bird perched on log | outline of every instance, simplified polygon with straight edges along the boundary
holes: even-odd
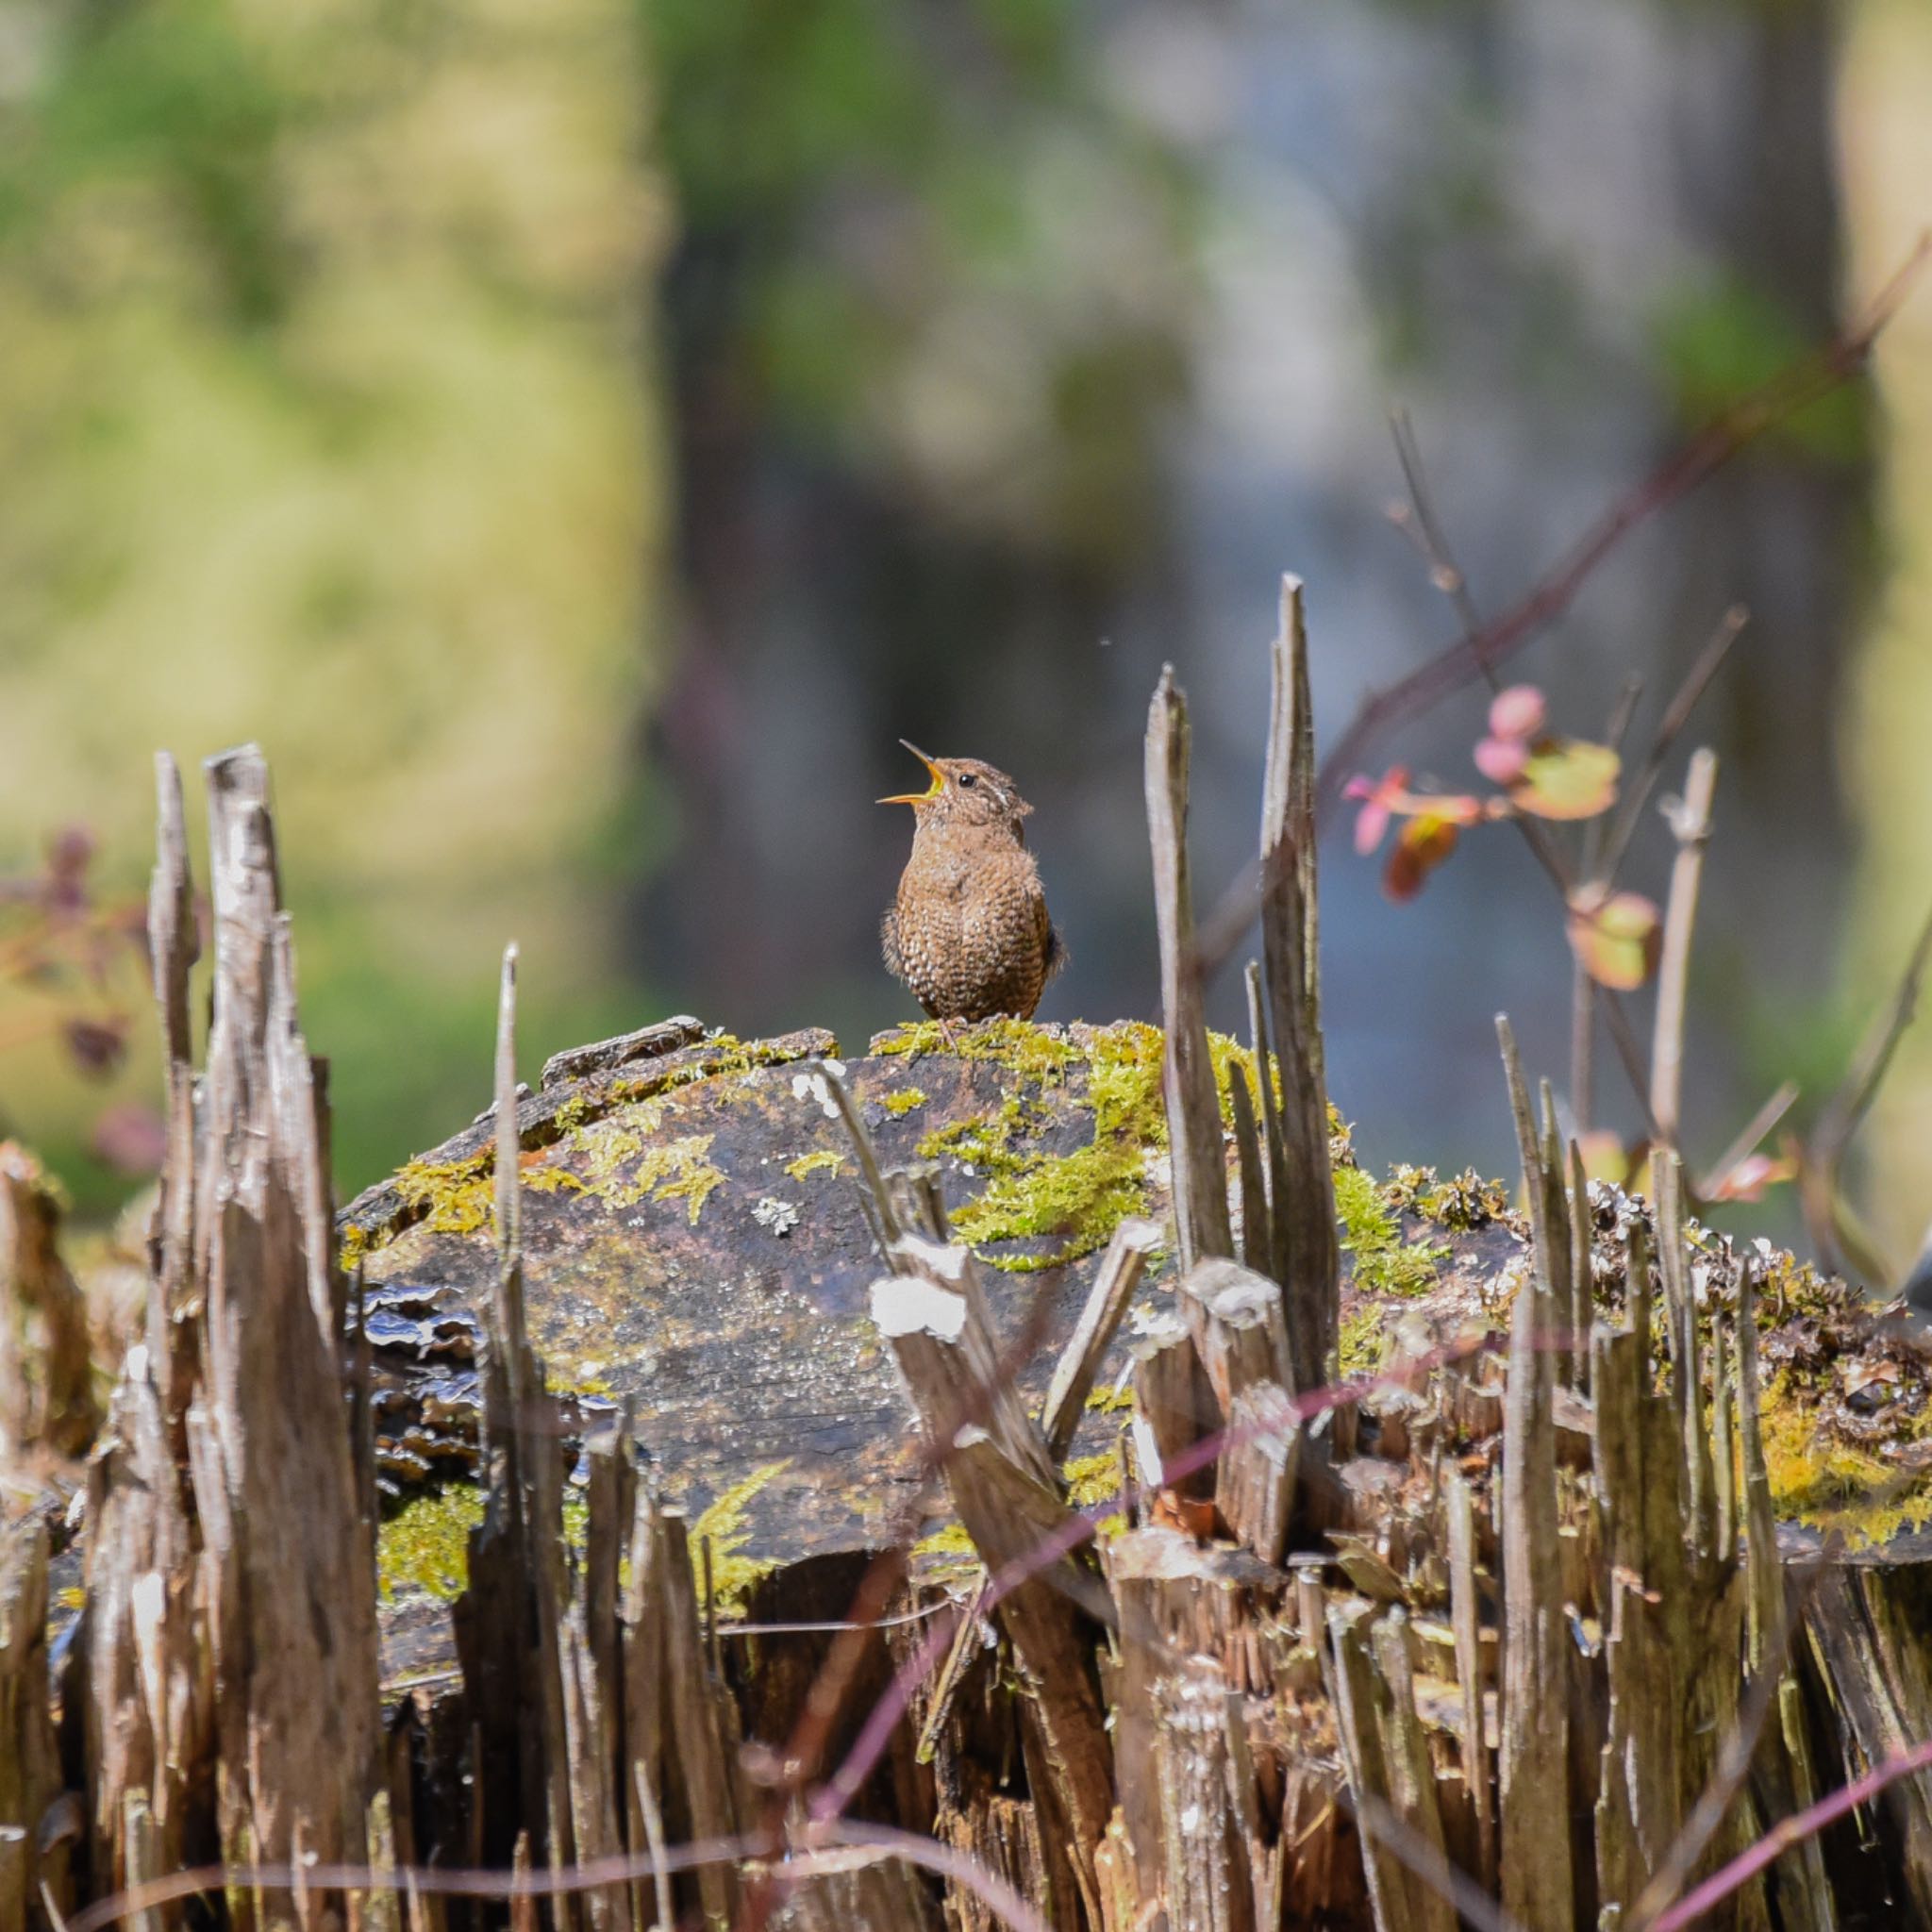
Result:
[[[912,852],[881,928],[885,962],[932,1017],[947,1026],[1004,1015],[1031,1018],[1046,983],[1066,963],[1067,950],[1051,923],[1034,858],[1024,846],[1024,820],[1032,810],[1007,774],[977,759],[934,758],[901,740],[926,765],[932,783],[924,793],[896,795],[878,802],[910,804],[917,819]]]

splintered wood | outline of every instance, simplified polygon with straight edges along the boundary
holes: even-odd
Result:
[[[494,1106],[472,1132],[495,1248],[479,1358],[481,1508],[454,1614],[455,1667],[402,1689],[378,1686],[370,1349],[330,1226],[326,1082],[301,1034],[263,764],[252,750],[209,762],[213,983],[206,1067],[191,1065],[195,922],[178,775],[163,758],[150,924],[168,1116],[145,1341],[125,1362],[87,1475],[83,1614],[49,1692],[49,1526],[18,1524],[0,1542],[0,1932],[55,1932],[91,1906],[150,1932],[223,1922],[234,1932],[1450,1932],[1458,1923],[1538,1932],[1677,1925],[1697,1886],[1707,1924],[1805,1932],[1932,1917],[1932,1780],[1883,1774],[1932,1732],[1925,1537],[1858,1554],[1774,1523],[1760,1332],[1785,1363],[1819,1339],[1762,1306],[1774,1257],[1698,1229],[1675,1155],[1657,1152],[1656,1206],[1586,1180],[1546,1086],[1533,1098],[1506,1022],[1496,1098],[1516,1119],[1526,1213],[1481,1187],[1479,1257],[1416,1300],[1352,1281],[1351,1338],[1377,1319],[1381,1371],[1344,1386],[1336,1165],[1351,1158],[1325,1094],[1317,962],[1313,747],[1301,586],[1286,581],[1275,641],[1247,1063],[1217,1082],[1188,888],[1186,701],[1164,673],[1150,714],[1145,770],[1163,977],[1165,1134],[1134,1152],[1172,1165],[1173,1225],[1121,1220],[1083,1306],[1059,1308],[1060,1353],[1037,1415],[1014,1373],[1041,1333],[950,1226],[935,1169],[886,1166],[833,1060],[800,1077],[848,1132],[877,1260],[862,1338],[897,1374],[920,1448],[912,1503],[867,1519],[876,1547],[741,1576],[749,1621],[724,1621],[725,1536],[663,1494],[637,1445],[643,1413],[612,1402],[588,1429],[555,1390],[526,1302],[514,948],[502,965]],[[33,1175],[0,1148],[0,1267],[12,1290],[0,1349],[0,1422],[59,1441],[92,1426],[69,1336],[75,1312]],[[551,1059],[546,1085],[680,1055],[699,1041],[681,1018]],[[1871,1781],[1856,1821],[1817,1836],[1790,1821],[1857,1775]],[[224,1879],[197,1904],[123,1891],[208,1859]],[[1083,1421],[1118,1407],[1118,1449],[1068,1460]],[[1712,1876],[1769,1833],[1775,1854],[1720,1889]],[[15,1319],[27,1303],[48,1340],[25,1362]],[[443,1889],[480,1866],[493,1898]]]

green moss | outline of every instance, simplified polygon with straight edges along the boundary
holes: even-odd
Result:
[[[907,1024],[874,1041],[874,1052],[887,1057],[949,1053],[963,1060],[996,1064],[1019,1074],[1043,1080],[1078,1063],[1081,1048],[1073,1041],[1034,1023],[1004,1018],[979,1023],[960,1030],[949,1045],[939,1023],[930,1021]]]
[[[710,1541],[713,1614],[728,1617],[742,1616],[757,1583],[778,1565],[774,1560],[752,1557],[742,1553],[753,1533],[744,1519],[746,1507],[771,1481],[791,1466],[789,1457],[763,1465],[720,1493],[690,1527],[690,1544],[702,1587],[703,1543]]]
[[[888,1114],[894,1118],[900,1118],[918,1108],[926,1105],[929,1097],[925,1091],[916,1087],[909,1087],[890,1092],[883,1097],[881,1104]]]
[[[1122,1474],[1119,1457],[1110,1451],[1067,1461],[1062,1472],[1070,1501],[1074,1508],[1084,1510],[1117,1502],[1121,1491]],[[1125,1511],[1117,1509],[1098,1521],[1095,1533],[1104,1538],[1121,1535],[1127,1526]]]
[[[1168,1144],[1161,1083],[1164,1039],[1158,1026],[1131,1022],[1067,1036],[1018,1021],[995,1021],[964,1031],[952,1050],[966,1060],[996,1064],[1018,1076],[996,1108],[936,1130],[919,1144],[923,1158],[950,1158],[972,1165],[986,1180],[981,1193],[958,1208],[953,1219],[959,1235],[983,1250],[1012,1242],[1058,1237],[1058,1245],[1046,1254],[986,1254],[984,1259],[1012,1273],[1062,1265],[1102,1248],[1122,1219],[1146,1210],[1148,1157]],[[1092,1141],[1065,1155],[1041,1153],[1026,1145],[1049,1122],[1034,1095],[1083,1077],[1085,1090],[1076,1096],[1095,1115]],[[1254,1083],[1254,1055],[1227,1036],[1209,1034],[1209,1050],[1224,1121],[1231,1117],[1230,1083],[1237,1075]],[[875,1051],[890,1056],[947,1051],[936,1023],[924,1023],[879,1039]],[[1347,1158],[1346,1134],[1331,1112],[1339,1158]]]
[[[1337,1207],[1342,1228],[1341,1246],[1354,1257],[1356,1285],[1364,1291],[1409,1298],[1425,1292],[1436,1284],[1438,1268],[1450,1252],[1446,1244],[1403,1241],[1396,1218],[1382,1191],[1366,1172],[1355,1166],[1341,1166],[1333,1170]]]
[[[1341,1322],[1339,1333],[1338,1350],[1340,1373],[1345,1378],[1373,1374],[1379,1370],[1383,1357],[1382,1308],[1368,1303]]]
[[[393,1183],[412,1223],[425,1224],[434,1233],[471,1234],[493,1224],[494,1151],[485,1151],[463,1160],[444,1163],[412,1160],[397,1172]]]
[[[658,1143],[650,1138],[661,1124],[661,1110],[645,1106],[581,1126],[559,1144],[570,1164],[541,1167],[525,1174],[525,1185],[536,1190],[566,1188],[591,1195],[615,1210],[628,1209],[649,1199],[685,1201],[693,1225],[710,1193],[725,1177],[708,1158],[713,1134],[691,1135]]]
[[[1842,1532],[1853,1547],[1873,1547],[1932,1521],[1932,1472],[1905,1475],[1897,1465],[1839,1438],[1820,1423],[1815,1408],[1787,1374],[1780,1374],[1764,1387],[1761,1405],[1761,1427],[1774,1511],[1779,1519]]]
[[[454,1485],[434,1493],[416,1498],[380,1524],[377,1541],[377,1577],[382,1599],[392,1603],[400,1593],[422,1593],[442,1603],[452,1603],[460,1595],[468,1581],[469,1537],[484,1518],[485,1499],[482,1490],[467,1485]]]
[[[798,1158],[786,1165],[785,1171],[794,1181],[802,1182],[814,1173],[824,1173],[835,1179],[843,1170],[846,1161],[843,1156],[829,1150],[820,1150]]]
[[[1094,1112],[1093,1137],[1086,1146],[1059,1155],[1027,1151],[1024,1142],[1046,1122],[1029,1095],[1013,1090],[994,1113],[955,1124],[925,1138],[919,1151],[927,1159],[945,1154],[971,1164],[989,1178],[983,1191],[958,1209],[953,1223],[959,1235],[979,1248],[1037,1238],[1060,1237],[1057,1248],[1045,1254],[986,1256],[992,1264],[1016,1273],[1060,1265],[1102,1248],[1119,1223],[1146,1206],[1146,1159],[1149,1150],[1165,1144],[1166,1131],[1160,1094],[1161,1034],[1143,1023],[1125,1023],[1091,1034],[1082,1100]],[[1078,1060],[1078,1049],[1037,1028],[1004,1022],[1008,1029],[991,1044],[1001,1047],[1001,1061],[1048,1088],[1059,1085]]]

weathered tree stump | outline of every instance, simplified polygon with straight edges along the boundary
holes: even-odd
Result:
[[[1842,1282],[1695,1225],[1675,1158],[1658,1154],[1656,1204],[1585,1181],[1504,1041],[1527,1211],[1493,1182],[1362,1172],[1323,1093],[1306,647],[1293,584],[1285,591],[1260,844],[1264,953],[1246,1050],[1205,1031],[1184,865],[1186,700],[1162,679],[1147,764],[1169,1025],[902,1029],[847,1063],[822,1032],[745,1043],[678,1019],[553,1059],[535,1093],[517,1087],[512,961],[507,959],[491,1113],[330,1219],[324,1071],[303,1047],[259,758],[212,760],[216,958],[208,1066],[188,1065],[189,896],[179,790],[164,763],[153,929],[171,1108],[147,1342],[129,1356],[88,1480],[85,1606],[53,1727],[41,1641],[48,1570],[38,1527],[0,1548],[0,1926],[181,1922],[175,1893],[115,1894],[219,1853],[233,1926],[419,1923],[436,1932],[537,1926],[535,1901],[441,1897],[429,1880],[476,1863],[559,1885],[541,1911],[555,1932],[734,1924],[1064,1927],[1070,1932],[1442,1932],[1457,1919],[1562,1926],[1833,1928],[1932,1907],[1931,1349]],[[351,1863],[308,1885],[308,1853]]]
[[[880,1262],[853,1147],[818,1074],[824,1063],[841,1073],[884,1161],[910,1168],[930,1160],[953,1212],[981,1234],[982,1269],[1007,1368],[1029,1406],[1042,1402],[1059,1348],[1073,1331],[1108,1239],[1125,1215],[1165,1214],[1158,1030],[1141,1025],[1053,1028],[992,1022],[946,1049],[929,1025],[881,1036],[867,1056],[841,1062],[823,1031],[747,1043],[675,1026],[657,1033],[661,1051],[552,1083],[519,1103],[524,1277],[530,1339],[585,1428],[628,1406],[638,1441],[666,1491],[697,1514],[728,1496],[732,1541],[765,1568],[876,1549],[919,1528],[933,1504],[900,1381],[867,1307]],[[399,1497],[472,1473],[475,1449],[475,1341],[497,1264],[488,1120],[352,1202],[338,1220],[345,1255],[358,1266],[375,1368],[378,1468]],[[1096,1359],[1061,1450],[1077,1464],[1112,1456],[1126,1354],[1119,1338]]]

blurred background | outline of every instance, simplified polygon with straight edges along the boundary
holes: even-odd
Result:
[[[1387,509],[1403,492],[1388,411],[1409,411],[1441,516],[1485,615],[1505,606],[1707,414],[1836,329],[1891,274],[1932,211],[1932,10],[1900,0],[3,0],[0,26],[0,1128],[42,1148],[85,1207],[110,1208],[153,1156],[154,1029],[131,933],[151,857],[154,748],[185,763],[252,737],[272,758],[310,1043],[333,1058],[340,1182],[352,1190],[466,1122],[486,1098],[497,951],[523,943],[525,1058],[681,1009],[743,1033],[824,1023],[853,1046],[912,1010],[875,952],[911,822],[871,802],[920,780],[898,738],[1008,768],[1038,808],[1032,840],[1074,958],[1041,1018],[1149,1016],[1158,1007],[1139,758],[1148,691],[1169,658],[1195,707],[1195,878],[1205,903],[1254,848],[1269,634],[1281,570],[1307,579],[1320,730],[1455,636],[1457,620]],[[1624,546],[1511,672],[1544,686],[1559,729],[1594,737],[1629,675],[1644,678],[1640,736],[1733,601],[1753,619],[1689,735],[1723,759],[1695,971],[1687,1147],[1707,1161],[1787,1074],[1816,1108],[1898,972],[1932,891],[1932,293],[1922,291],[1884,337],[1870,378],[1788,424]],[[1519,840],[1478,834],[1412,905],[1391,905],[1340,824],[1323,855],[1330,1079],[1368,1157],[1503,1168],[1513,1159],[1491,1015],[1510,1009],[1533,1067],[1564,1077],[1570,965],[1557,907]],[[1902,1266],[1932,1208],[1932,1031],[1910,1038],[1862,1147],[1858,1195],[1884,1256]],[[1383,756],[1465,790],[1485,699],[1471,691],[1399,735]],[[1671,841],[1649,823],[1626,882],[1661,899]],[[1241,954],[1211,989],[1217,1023],[1239,1024]],[[1602,1112],[1628,1129],[1638,1117],[1606,1057]]]

